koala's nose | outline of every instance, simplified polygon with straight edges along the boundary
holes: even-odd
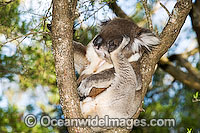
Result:
[[[97,47],[98,47],[98,50],[99,48],[102,44],[103,43],[103,39],[99,34],[93,41],[94,46]]]

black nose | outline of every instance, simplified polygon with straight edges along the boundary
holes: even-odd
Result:
[[[98,50],[99,48],[102,44],[103,43],[103,39],[99,34],[93,41],[94,46],[97,47],[98,47]]]

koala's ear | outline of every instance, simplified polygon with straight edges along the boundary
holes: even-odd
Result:
[[[103,39],[99,34],[93,41],[94,46],[99,48],[102,44],[103,43]]]

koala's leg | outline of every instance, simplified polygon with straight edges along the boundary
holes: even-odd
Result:
[[[88,63],[88,61],[86,57],[86,47],[80,43],[75,41],[73,41],[74,58],[75,69],[78,73],[79,74],[83,71],[85,67]]]

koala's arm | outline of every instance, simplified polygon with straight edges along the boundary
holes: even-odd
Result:
[[[82,80],[78,88],[78,92],[81,97],[87,97],[92,89],[93,88],[108,88],[111,84],[115,76],[115,72],[114,68],[111,68],[100,72],[96,74],[93,74],[86,78]]]
[[[75,70],[78,72],[79,75],[83,70],[84,68],[88,63],[88,61],[86,57],[86,46],[85,46],[82,44],[78,42],[74,41],[73,42],[74,57]]]

